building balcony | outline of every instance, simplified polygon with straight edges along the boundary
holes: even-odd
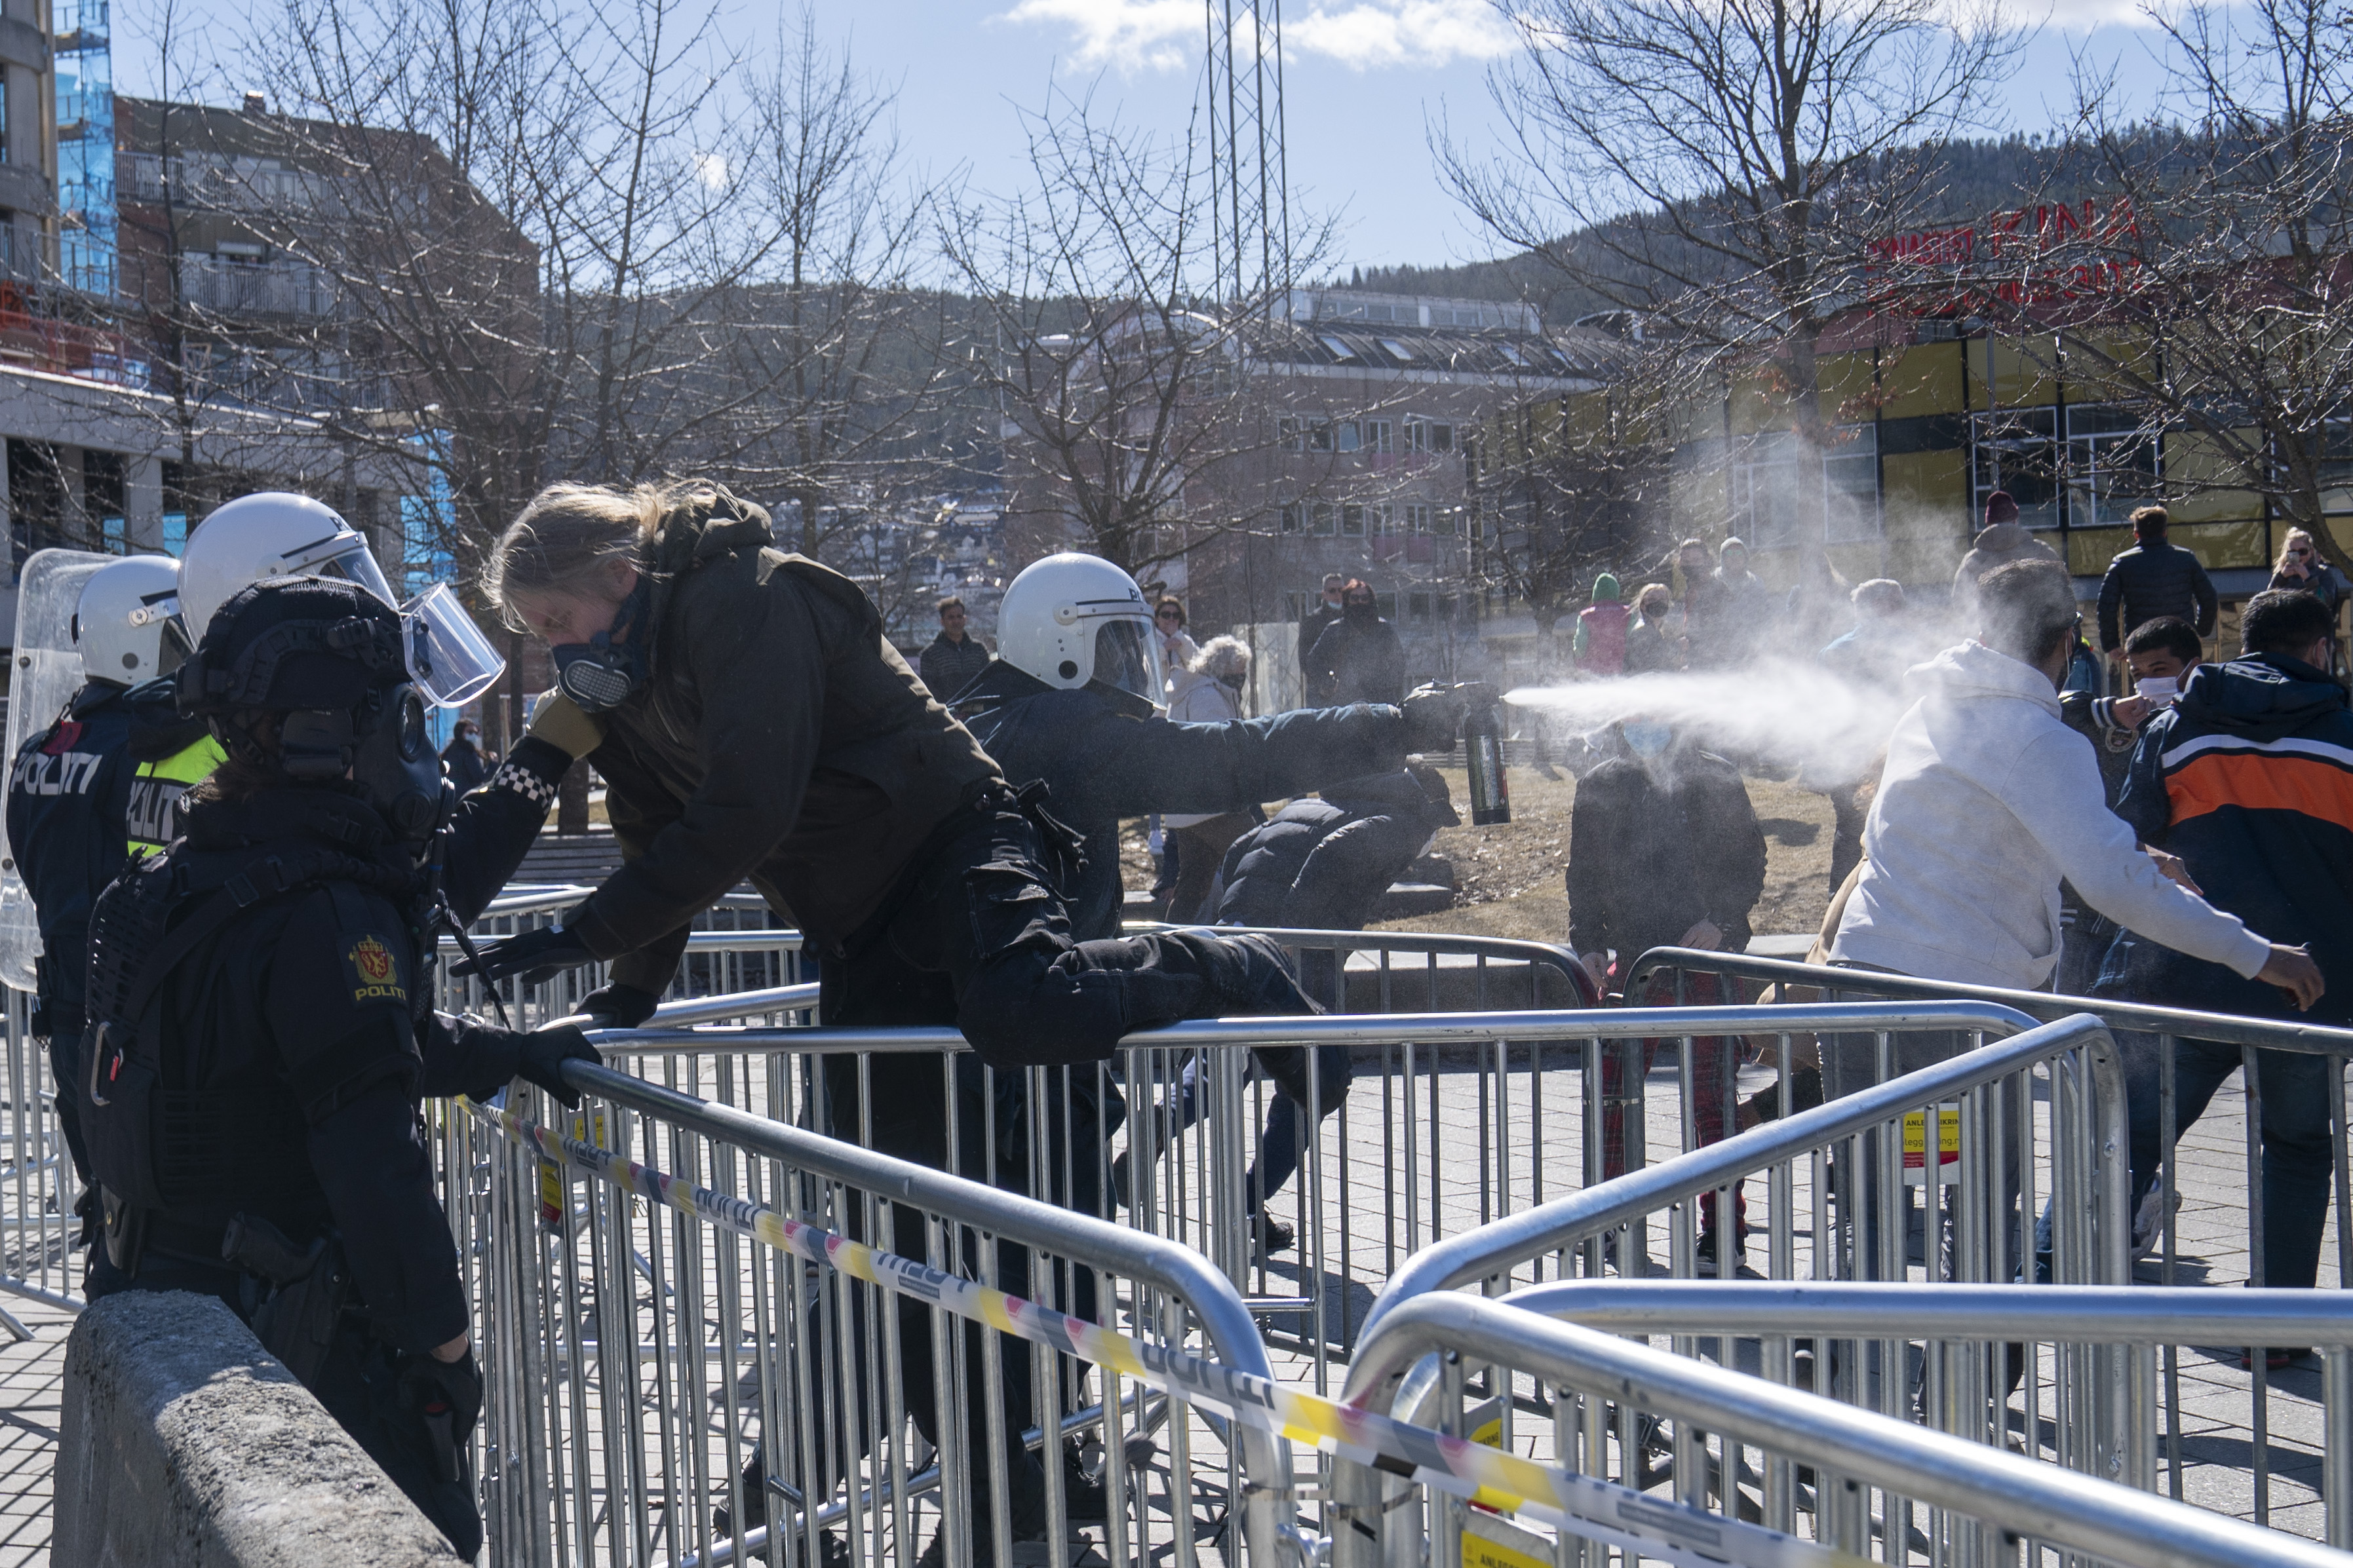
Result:
[[[227,317],[278,316],[324,317],[335,313],[338,297],[332,278],[322,270],[301,263],[249,261],[194,253],[180,258],[181,296],[186,307]]]

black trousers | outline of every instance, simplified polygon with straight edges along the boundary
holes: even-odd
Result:
[[[462,1558],[471,1563],[481,1549],[483,1531],[472,1489],[464,1479],[443,1481],[433,1474],[431,1439],[419,1415],[406,1407],[400,1393],[400,1354],[368,1334],[359,1322],[347,1316],[327,1361],[310,1390],[330,1415],[450,1542]],[[266,1287],[252,1275],[151,1252],[142,1259],[135,1279],[113,1266],[101,1245],[93,1245],[85,1286],[85,1299],[94,1301],[122,1291],[184,1291],[216,1297],[248,1323],[260,1306]]]
[[[958,1173],[1022,1192],[1079,1213],[1103,1215],[1099,1166],[1104,1141],[1124,1121],[1126,1106],[1098,1067],[1128,1031],[1191,1017],[1314,1011],[1287,970],[1267,952],[1194,932],[1077,942],[1060,892],[1041,860],[1038,828],[1008,796],[990,795],[971,806],[969,819],[940,835],[874,920],[823,963],[820,1015],[827,1025],[957,1026],[975,1049],[956,1056],[878,1054],[869,1058],[867,1096],[854,1058],[827,1058],[823,1076],[827,1132],[934,1169],[949,1169],[947,1127],[955,1117]],[[1018,1433],[1034,1421],[1029,1346],[965,1325],[964,1406],[973,1463],[976,1531],[987,1528],[987,1407],[981,1378],[987,1339],[999,1340],[1011,1526],[1018,1535],[1042,1521],[1043,1477],[1037,1459],[1022,1452]],[[965,1237],[951,1268],[1083,1318],[1096,1315],[1092,1271],[1042,1268],[1026,1248],[1002,1242],[987,1271]],[[930,1310],[902,1299],[898,1335],[909,1413],[928,1440],[938,1442]],[[923,1232],[916,1211],[896,1208],[892,1249],[922,1259]],[[1028,1067],[1048,1067],[1041,1129],[1031,1126]],[[1029,1179],[1033,1137],[1042,1137],[1049,1174],[1040,1193]],[[986,1157],[993,1129],[997,1159]]]

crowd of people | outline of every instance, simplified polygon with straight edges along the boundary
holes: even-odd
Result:
[[[559,920],[470,953],[459,973],[531,984],[596,963],[608,976],[580,1005],[592,1027],[643,1025],[676,972],[696,914],[745,879],[801,929],[827,1024],[955,1026],[972,1047],[947,1073],[911,1057],[827,1058],[818,1079],[826,1123],[923,1164],[1018,1186],[1044,1169],[1061,1206],[1111,1215],[1144,1173],[1070,1156],[1142,1114],[1181,1127],[1202,1112],[1190,1081],[1132,1108],[1092,1074],[1052,1075],[1050,1115],[1017,1126],[982,1069],[1102,1063],[1131,1030],[1192,1017],[1303,1014],[1341,1003],[1340,976],[1242,927],[1359,928],[1454,810],[1433,767],[1493,689],[1409,687],[1404,648],[1366,582],[1335,575],[1299,631],[1302,709],[1248,718],[1250,647],[1187,632],[1186,606],[1095,556],[1051,555],[1008,585],[993,656],[952,597],[912,668],[856,584],[776,546],[766,513],[712,485],[548,488],[498,539],[481,588],[499,613],[547,645],[559,685],[501,758],[465,722],[437,758],[426,717],[471,636],[498,676],[480,633],[397,604],[357,531],[303,497],[244,497],[205,520],[178,563],[142,557],[97,573],[76,607],[87,684],[14,760],[8,826],[46,943],[35,1029],[47,1039],[70,1157],[92,1188],[86,1291],[194,1289],[247,1318],[459,1549],[480,1546],[479,1518],[450,1468],[480,1405],[460,1275],[417,1127],[420,1100],[527,1079],[568,1104],[591,1044],[569,1024],[520,1031],[436,1013],[427,974],[435,933],[473,920],[519,864],[575,762],[596,768],[625,864]],[[1778,592],[1752,572],[1740,540],[1679,545],[1632,595],[1602,572],[1570,635],[1582,679],[1742,670],[1780,656],[1904,699],[1879,752],[1814,768],[1838,824],[1820,958],[1834,965],[2003,990],[2049,988],[2257,1016],[2353,1020],[2353,716],[2334,669],[2343,582],[2298,532],[2242,616],[2237,657],[2209,658],[2218,595],[2158,507],[2143,508],[2099,595],[2092,649],[2072,578],[1998,493],[1953,585],[1949,630],[1886,578],[1849,585],[1820,557]],[[1629,972],[1647,948],[1746,949],[1767,853],[1743,768],[1691,720],[1630,685],[1577,786],[1566,867],[1569,941],[1598,991],[1635,1005],[1669,1000]],[[2331,1183],[2327,1058],[2261,1050],[2264,1284],[2312,1286]],[[897,1314],[909,1412],[928,1440],[962,1420],[972,1454],[1002,1453],[1012,1540],[1043,1530],[1049,1465],[1074,1520],[1105,1505],[1069,1446],[1031,1454],[1029,1350],[1004,1346],[1003,1399],[938,1407],[930,1314],[911,1302]],[[1278,1087],[1248,1184],[1261,1251],[1293,1245],[1267,1205],[1350,1080],[1345,1052],[1254,1051],[1251,1071]],[[2134,1184],[2147,1190],[2163,1137],[2158,1084],[2175,1078],[2177,1132],[2202,1113],[2238,1051],[2124,1033]],[[1157,816],[1169,927],[1124,931],[1119,825]],[[1733,1103],[1726,1037],[1694,1041],[1694,1130],[1707,1142],[1788,1106]],[[326,1337],[293,1335],[320,1308],[239,1250],[259,1231],[331,1261]],[[1649,1055],[1605,1063],[1602,1174],[1627,1163],[1616,1106]],[[1702,1204],[1703,1259],[1726,1274],[1738,1264],[1746,1216]],[[1807,1068],[1816,1095],[1851,1093],[1882,1068],[1831,1049]],[[884,1205],[859,1237],[909,1254],[908,1215]],[[1096,1310],[1085,1270],[1044,1293],[1082,1316]],[[979,1464],[967,1479],[978,1538],[999,1489]],[[1897,1050],[1900,1070],[1955,1047],[1915,1035]],[[193,1108],[231,1106],[190,1142]],[[1683,1001],[1736,1000],[1703,976]],[[757,1453],[744,1496],[767,1500]]]

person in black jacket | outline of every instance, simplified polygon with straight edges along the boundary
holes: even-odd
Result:
[[[470,793],[490,780],[491,771],[480,744],[479,725],[470,719],[459,719],[453,727],[451,739],[441,753],[446,773],[460,795]]]
[[[1358,931],[1373,916],[1383,895],[1440,828],[1460,825],[1445,784],[1435,769],[1411,763],[1402,770],[1335,783],[1315,798],[1294,801],[1274,817],[1245,833],[1229,847],[1220,873],[1216,918],[1219,925],[1301,930]],[[1285,1252],[1295,1243],[1294,1228],[1265,1212],[1269,1200],[1282,1190],[1297,1169],[1303,1142],[1303,1108],[1314,1101],[1319,1120],[1339,1108],[1352,1078],[1350,1053],[1344,1046],[1316,1047],[1312,1084],[1307,1051],[1299,1047],[1253,1049],[1252,1070],[1277,1084],[1245,1184],[1245,1205],[1261,1254]],[[1339,974],[1333,952],[1313,949],[1302,956],[1302,986],[1325,1006],[1340,1006]],[[1198,1099],[1188,1075],[1173,1125],[1156,1140],[1163,1148],[1198,1118]],[[1122,1155],[1113,1174],[1124,1195],[1128,1162]]]
[[[1749,914],[1762,892],[1767,858],[1766,842],[1737,769],[1658,718],[1639,717],[1618,725],[1626,754],[1603,763],[1580,781],[1572,811],[1570,857],[1566,877],[1571,942],[1599,986],[1622,988],[1631,964],[1649,948],[1671,945],[1740,953],[1750,940]],[[1699,1142],[1712,1144],[1729,1134],[1734,1041],[1710,1037],[1694,1041],[1691,1093]],[[1639,1068],[1630,1046],[1604,1052],[1604,1178],[1624,1172],[1623,1110],[1635,1072],[1646,1073],[1660,1040],[1642,1041]],[[1702,1264],[1711,1272],[1719,1264],[1713,1198],[1703,1204]],[[1686,979],[1685,1002],[1709,1005],[1722,999],[1711,975],[1692,975]],[[1642,1003],[1663,1005],[1676,999],[1671,983],[1655,982]]]
[[[2208,900],[2280,942],[2307,947],[2327,984],[2306,1016],[2339,1027],[2353,1020],[2353,719],[2344,689],[2327,674],[2336,626],[2322,601],[2308,593],[2264,591],[2246,605],[2242,658],[2194,670],[2175,704],[2151,720],[2137,743],[2117,811],[2147,843],[2178,856]],[[2336,1058],[2258,1048],[2262,1113],[2264,1239],[2258,1283],[2274,1288],[2312,1288],[2332,1184],[2329,1120],[2337,1100]],[[2296,1016],[2284,991],[2125,932],[2109,951],[2097,993],[2178,1007],[2269,1017]],[[2150,1191],[2160,1149],[2158,1037],[2120,1030],[2132,1129],[2132,1193]],[[2242,1067],[2241,1047],[2181,1039],[2174,1044],[2177,1135],[2188,1131],[2222,1081]]]
[[[1303,683],[1303,705],[1309,707],[1331,706],[1333,702],[1327,683],[1320,679],[1310,661],[1312,653],[1323,632],[1344,616],[1343,591],[1346,578],[1335,572],[1324,577],[1321,599],[1302,616],[1297,640],[1297,658]]]
[[[33,909],[43,952],[37,961],[32,1034],[48,1042],[58,1122],[78,1176],[87,1189],[90,1169],[79,1121],[88,921],[93,902],[131,858],[125,823],[134,767],[130,755],[132,739],[186,730],[171,693],[150,678],[176,664],[186,645],[174,618],[177,565],[167,558],[132,557],[99,568],[84,584],[72,619],[86,682],[47,728],[30,734],[13,761],[6,804],[8,845]],[[89,1194],[84,1192],[84,1243],[92,1233]]]
[[[86,1296],[182,1289],[215,1296],[239,1314],[468,1560],[480,1549],[480,1524],[462,1459],[482,1394],[470,1352],[468,1302],[417,1116],[421,1098],[462,1093],[486,1099],[520,1074],[572,1105],[562,1063],[597,1058],[577,1029],[560,1025],[524,1035],[447,1016],[431,1010],[435,845],[451,801],[405,667],[400,616],[369,592],[349,583],[277,579],[241,591],[225,603],[178,679],[184,706],[206,720],[229,758],[185,797],[185,837],[114,881],[92,912],[87,994],[93,1032],[84,1126],[105,1215],[105,1247],[90,1260]],[[275,1232],[295,1258],[319,1246],[327,1255],[298,1286],[273,1281],[237,1239]]]
[[[2163,617],[2137,627],[2125,644],[2127,670],[2136,684],[2132,694],[2113,698],[2101,697],[2092,690],[2071,687],[2060,692],[2062,720],[2093,742],[2110,808],[2115,809],[2123,793],[2137,738],[2155,716],[2166,710],[2201,658],[2202,644],[2192,626],[2177,617]],[[2062,883],[2063,946],[2055,989],[2063,995],[2085,995],[2094,984],[2109,947],[2120,928],[2117,922],[2088,906],[2069,884]]]
[[[974,1048],[952,1058],[888,1052],[864,1064],[835,1056],[823,1071],[825,1128],[902,1159],[947,1169],[951,1115],[986,1125],[981,1070],[1106,1062],[1128,1032],[1188,1017],[1312,1012],[1279,945],[1260,938],[1183,931],[1087,939],[1061,889],[1075,846],[1034,795],[1025,795],[906,665],[862,589],[828,567],[776,548],[767,513],[704,481],[624,489],[560,483],[540,492],[492,548],[487,586],[493,600],[549,645],[562,688],[603,717],[604,742],[592,754],[627,862],[562,920],[488,948],[469,973],[536,980],[602,959],[646,1012],[675,970],[694,917],[745,877],[795,920],[822,964],[819,1016],[827,1024],[955,1026]],[[1118,603],[1065,599],[1050,617],[1073,688],[1096,680],[1149,706],[1162,697],[1140,592],[1125,576]],[[1008,1529],[1021,1541],[1046,1528],[1044,1474],[1018,1439],[1027,1424],[1027,1348],[1006,1341]],[[911,1415],[930,1436],[938,1433],[929,1315],[913,1307],[898,1313],[902,1369]],[[924,1257],[923,1231],[912,1211],[890,1212],[878,1245]],[[959,1175],[1007,1179],[976,1136],[961,1138]],[[970,1472],[976,1522],[992,1517],[995,1489],[980,1463]],[[989,1449],[987,1402],[963,1404],[975,1455]],[[1028,1075],[1000,1071],[998,1085],[1020,1086]],[[1000,622],[1009,629],[1016,607],[1009,589]],[[1060,1198],[1083,1209],[1090,1193]]]
[[[2138,543],[2114,558],[2103,580],[2097,603],[2097,617],[2103,654],[2113,659],[2120,658],[2125,632],[2163,616],[2189,622],[2201,638],[2214,636],[2219,605],[2217,592],[2194,553],[2168,542],[2168,514],[2162,506],[2147,506],[2133,512],[2131,521]]]
[[[952,701],[989,666],[991,656],[986,647],[966,633],[967,610],[960,597],[951,596],[940,600],[936,607],[941,629],[933,642],[921,651],[917,670],[926,689],[944,704]]]
[[[1324,691],[1325,705],[1337,706],[1359,703],[1399,704],[1406,692],[1403,649],[1394,626],[1378,614],[1377,596],[1362,580],[1351,579],[1343,588],[1343,616],[1321,632],[1304,667],[1311,689]]]

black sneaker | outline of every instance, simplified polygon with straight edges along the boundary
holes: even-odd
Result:
[[[1251,1215],[1251,1236],[1258,1253],[1261,1257],[1269,1257],[1292,1250],[1296,1243],[1295,1227],[1290,1224],[1261,1212]]]
[[[1107,1487],[1102,1479],[1089,1479],[1076,1449],[1066,1447],[1063,1453],[1062,1489],[1067,1519],[1072,1526],[1099,1526],[1108,1523],[1109,1514]]]
[[[767,1490],[765,1483],[764,1450],[755,1448],[753,1458],[742,1473],[740,1479],[745,1508],[743,1528],[747,1531],[762,1526],[766,1522]],[[718,1537],[732,1538],[735,1532],[733,1519],[730,1509],[723,1504],[714,1509],[712,1521],[713,1534]]]
[[[1736,1276],[1745,1265],[1745,1238],[1736,1240],[1730,1249],[1730,1262],[1726,1271],[1719,1275],[1718,1259],[1718,1232],[1706,1230],[1698,1239],[1694,1251],[1695,1274],[1702,1278],[1728,1278]]]

